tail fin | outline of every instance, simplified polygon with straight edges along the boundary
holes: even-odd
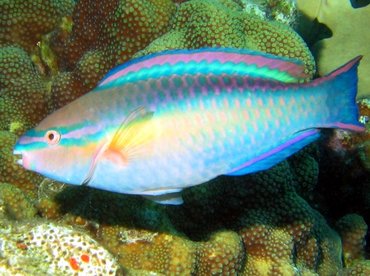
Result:
[[[364,131],[364,125],[359,122],[359,114],[358,107],[356,103],[357,87],[358,80],[357,69],[362,56],[358,56],[329,74],[312,82],[314,86],[322,86],[329,94],[327,97],[326,103],[330,112],[330,123],[321,127],[338,128],[355,131]]]

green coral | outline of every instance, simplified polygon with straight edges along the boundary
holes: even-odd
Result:
[[[346,276],[355,276],[370,275],[370,260],[362,260],[364,261],[359,261],[355,263],[355,264],[348,268],[344,269],[341,275]]]
[[[34,206],[29,197],[23,192],[18,188],[13,185],[6,183],[0,183],[0,208],[4,213],[5,217],[16,220],[30,219],[36,216],[37,210]]]

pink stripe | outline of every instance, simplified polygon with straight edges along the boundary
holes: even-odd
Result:
[[[187,63],[191,61],[199,62],[204,61],[210,63],[216,60],[222,63],[230,62],[235,63],[244,63],[248,65],[257,65],[258,67],[262,67],[266,66],[271,69],[276,69],[287,72],[291,75],[297,78],[306,78],[309,76],[304,73],[304,66],[289,61],[271,58],[260,55],[244,54],[220,52],[211,51],[209,52],[192,53],[192,52],[180,54],[163,54],[131,65],[121,70],[104,80],[100,85],[103,85],[121,77],[130,72],[136,72],[143,68],[149,68],[155,65],[162,65],[166,64],[173,65],[179,62],[183,62]]]
[[[339,122],[336,122],[336,123],[324,125],[322,127],[321,125],[318,127],[327,128],[331,128],[335,127],[343,129],[350,130],[358,132],[361,132],[365,130],[365,127],[360,125],[348,124],[343,123]]]
[[[328,80],[332,79],[341,74],[348,71],[359,62],[362,58],[362,56],[357,56],[342,66],[336,69],[327,75],[324,76],[316,79],[306,84],[308,88],[310,86],[315,87]]]
[[[20,144],[28,144],[40,142],[45,142],[45,141],[44,137],[37,137],[25,136],[17,142]]]
[[[90,134],[95,134],[95,133],[100,131],[99,127],[97,126],[85,126],[83,128],[71,131],[66,134],[63,135],[63,138],[78,138],[83,137]]]
[[[257,162],[261,161],[274,155],[284,150],[305,139],[310,136],[316,135],[319,131],[315,129],[309,131],[307,131],[284,143],[275,148],[252,159],[246,162],[232,170],[229,174],[231,174],[249,166],[250,166]]]

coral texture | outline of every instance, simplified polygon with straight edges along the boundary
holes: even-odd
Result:
[[[34,51],[37,44],[41,40],[41,36],[53,30],[60,22],[62,18],[71,15],[74,5],[74,0],[13,0],[11,1],[0,1],[0,8],[1,12],[0,21],[0,44],[10,43],[8,44],[17,44],[23,48],[31,52]]]
[[[305,65],[307,73],[312,76],[315,71],[315,64],[310,52],[301,38],[290,28],[283,24],[264,20],[243,11],[242,7],[233,1],[224,1],[194,0],[182,4],[178,9],[171,30],[159,38],[155,40],[143,51],[139,54],[145,54],[169,49],[184,48],[217,47],[227,47],[246,48],[301,60]]]
[[[266,172],[240,177],[220,177],[206,184],[188,189],[183,193],[185,204],[181,206],[162,206],[137,196],[115,194],[82,187],[69,187],[24,170],[16,164],[12,149],[18,135],[36,124],[49,113],[93,89],[109,69],[132,58],[159,51],[178,48],[223,47],[249,48],[281,56],[299,59],[311,77],[315,72],[315,63],[307,46],[295,31],[287,25],[256,16],[245,9],[240,1],[224,0],[202,0],[182,1],[156,0],[70,1],[66,0],[22,1],[1,1],[0,29],[0,257],[0,274],[17,275],[115,274],[121,265],[126,275],[334,275],[338,273],[367,273],[369,264],[364,259],[363,239],[366,226],[360,217],[346,216],[337,223],[339,234],[329,227],[326,218],[332,222],[349,211],[342,207],[340,215],[329,216],[337,206],[333,207],[317,193],[322,159],[329,161],[329,166],[344,171],[348,163],[338,159],[332,160],[321,154],[318,147],[310,147]],[[330,192],[339,195],[335,200],[341,202],[347,201],[346,190],[340,191],[336,185],[330,186]],[[291,1],[268,1],[270,10],[283,10],[283,4]],[[358,143],[348,139],[347,150],[366,143],[362,137]],[[348,184],[356,171],[352,169],[347,179]],[[329,170],[332,181],[339,173]],[[347,267],[343,271],[342,252]],[[270,19],[276,19],[277,15],[270,14]],[[36,217],[41,217],[47,221],[38,221]]]
[[[364,247],[366,243],[365,237],[367,233],[368,228],[364,220],[361,216],[354,214],[350,214],[341,218],[336,224],[336,228],[340,235],[342,240],[343,246],[343,250],[344,262],[347,267],[351,266],[355,262],[365,259],[365,252]]]
[[[68,227],[50,223],[38,223],[12,224],[7,221],[1,221],[0,234],[1,253],[0,266],[0,272],[9,275],[116,275],[119,268],[113,256],[85,233]]]

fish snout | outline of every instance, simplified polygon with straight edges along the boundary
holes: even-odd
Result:
[[[23,155],[21,151],[16,149],[14,149],[13,152],[13,154],[15,158],[15,162],[18,164],[23,166]]]

